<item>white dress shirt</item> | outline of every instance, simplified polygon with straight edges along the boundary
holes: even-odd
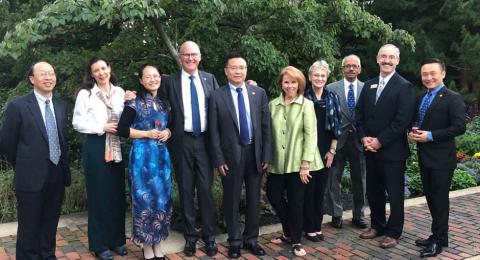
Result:
[[[349,88],[350,84],[353,84],[353,90],[355,99],[355,103],[358,99],[358,94],[359,94],[357,90],[358,84],[358,79],[354,79],[356,80],[354,82],[350,82],[344,78],[343,83],[344,81],[344,86],[345,96],[347,103],[345,104],[348,104],[348,96]]]
[[[53,116],[55,120],[55,125],[56,123],[56,121],[55,112],[53,104],[53,98],[52,100],[53,95],[50,96],[50,98],[46,98],[38,93],[34,88],[34,94],[38,103],[40,109],[44,124],[46,125],[45,110],[45,104],[46,100],[50,100],[50,102],[49,106],[52,112]]]
[[[192,117],[191,95],[190,92],[190,76],[192,76],[182,69],[181,74],[181,84],[182,96],[184,111],[184,131],[189,132],[193,132]],[[205,132],[207,127],[207,111],[205,95],[202,83],[199,75],[198,70],[192,75],[195,77],[194,81],[195,87],[197,94],[198,99],[201,129],[202,132]]]
[[[394,71],[385,77],[386,78],[382,78],[381,74],[379,77],[379,85],[382,79],[383,79],[384,83],[384,88],[388,83],[388,82],[394,74],[397,71]]]
[[[242,89],[242,94],[244,101],[246,109],[246,113],[248,129],[249,133],[250,141],[251,141],[253,137],[252,132],[252,123],[250,110],[249,99],[248,93],[244,82],[241,87]],[[232,97],[237,118],[239,132],[240,134],[240,123],[238,105],[238,93],[236,90],[237,87],[229,83],[228,84]]]
[[[93,88],[89,91],[85,89],[81,89],[78,94],[75,104],[72,123],[75,130],[81,133],[88,134],[94,134],[103,135],[105,132],[104,127],[108,119],[108,111],[106,105],[98,98],[97,93],[101,91],[95,83]],[[120,118],[124,105],[125,92],[122,88],[112,85],[111,84],[110,98],[114,113]]]

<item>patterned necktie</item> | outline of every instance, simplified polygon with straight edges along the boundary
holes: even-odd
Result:
[[[377,102],[385,86],[385,84],[384,79],[381,79],[378,87],[377,90],[376,94],[376,98],[375,103]]]
[[[240,144],[245,145],[249,144],[250,141],[248,129],[248,125],[246,113],[246,109],[244,100],[242,92],[242,88],[238,87],[240,88],[236,88],[236,90],[238,94],[238,111],[239,115],[240,135]]]
[[[192,75],[188,78],[190,78],[190,90],[191,98],[192,116],[192,120],[193,136],[199,136],[201,133],[201,128],[200,115],[199,108],[198,97],[196,89],[194,82],[195,76]]]
[[[50,100],[46,100],[45,103],[45,124],[48,138],[49,148],[49,155],[50,159],[53,164],[58,165],[59,160],[61,155],[58,133],[54,116],[53,115],[52,111],[50,108]]]
[[[348,107],[349,109],[352,114],[353,115],[355,111],[355,97],[353,88],[354,88],[353,84],[350,84],[349,87],[348,95],[347,100]]]
[[[421,126],[425,117],[427,111],[429,107],[431,102],[432,94],[431,92],[428,92],[425,97],[422,104],[419,110],[419,126]]]

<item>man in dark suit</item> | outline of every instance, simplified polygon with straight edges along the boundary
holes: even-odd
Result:
[[[455,137],[464,133],[466,129],[465,114],[465,104],[461,95],[446,88],[443,82],[446,74],[445,64],[438,59],[428,59],[422,62],[421,69],[422,84],[426,87],[427,91],[419,96],[415,107],[416,111],[414,115],[415,120],[413,127],[418,127],[421,131],[414,128],[409,134],[409,139],[417,144],[417,151],[423,188],[432,218],[431,230],[433,234],[427,239],[416,239],[416,245],[425,247],[421,252],[421,257],[428,257],[435,256],[442,251],[442,247],[448,246],[449,193],[449,189],[456,164],[456,154]]]
[[[197,193],[201,220],[201,236],[205,244],[205,251],[208,256],[214,256],[217,252],[217,246],[215,240],[214,219],[214,205],[211,187],[213,183],[213,169],[209,155],[207,137],[207,114],[208,100],[213,90],[218,88],[218,83],[212,74],[197,69],[201,59],[201,55],[199,47],[195,42],[187,41],[181,45],[179,54],[183,70],[170,76],[166,81],[165,87],[172,110],[170,124],[172,135],[167,143],[171,156],[179,191],[185,228],[184,235],[186,241],[184,249],[185,256],[194,256],[196,249],[196,244],[199,237],[196,228],[195,197]]]
[[[46,62],[41,61],[34,64],[28,74],[28,80],[33,86],[33,91],[10,102],[3,116],[3,121],[0,131],[0,150],[12,165],[14,169],[14,184],[17,201],[17,217],[18,223],[16,253],[16,259],[55,259],[56,232],[66,185],[70,186],[70,177],[66,131],[67,119],[67,103],[53,96],[52,92],[56,84],[56,76],[53,67]]]
[[[342,61],[344,79],[327,85],[327,89],[337,94],[340,100],[340,104],[342,116],[342,133],[337,142],[336,153],[335,159],[336,163],[328,177],[327,204],[330,209],[332,216],[332,226],[336,228],[341,228],[343,222],[342,217],[343,209],[341,199],[341,182],[346,162],[348,161],[350,166],[350,174],[352,182],[353,204],[353,217],[352,221],[353,225],[359,228],[366,228],[367,224],[364,219],[365,193],[365,158],[363,148],[358,138],[355,123],[355,107],[363,87],[364,83],[358,80],[358,76],[361,72],[361,63],[359,57],[353,54],[345,57]]]
[[[370,239],[378,236],[385,235],[380,247],[387,248],[395,247],[403,231],[404,213],[404,188],[406,160],[409,155],[407,140],[407,133],[414,110],[415,93],[412,84],[397,73],[395,69],[400,59],[400,52],[398,48],[390,43],[381,47],[377,55],[377,62],[380,68],[380,76],[366,81],[357,105],[356,116],[358,135],[366,151],[366,192],[371,212],[371,227],[359,236],[364,239]],[[386,196],[387,192],[390,204],[390,215],[387,223],[386,219]]]
[[[212,93],[209,103],[209,139],[211,144],[213,163],[222,177],[223,191],[223,211],[225,215],[229,246],[228,256],[232,258],[240,258],[240,249],[243,241],[243,246],[257,256],[265,255],[265,251],[258,245],[259,225],[260,194],[262,175],[272,158],[271,151],[271,140],[270,117],[266,92],[262,88],[245,83],[247,68],[246,60],[238,53],[231,53],[226,57],[225,73],[228,79],[228,84]],[[242,238],[240,231],[240,222],[239,205],[242,186],[245,182],[246,192],[246,208],[245,227]]]

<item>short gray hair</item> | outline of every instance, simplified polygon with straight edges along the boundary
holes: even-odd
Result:
[[[328,77],[331,72],[329,66],[329,64],[324,60],[317,60],[319,61],[315,61],[310,67],[308,71],[309,75],[310,75],[316,70],[324,70],[328,73],[327,74]]]
[[[345,63],[346,59],[350,58],[354,58],[358,63],[358,64],[361,68],[361,62],[360,58],[356,55],[355,54],[351,54],[346,56],[342,59],[341,66],[343,67]]]
[[[400,51],[398,47],[392,44],[386,44],[382,46],[379,50],[377,54],[377,58],[380,54],[380,51],[385,48],[392,48],[394,52],[398,59],[399,57],[400,59]]]

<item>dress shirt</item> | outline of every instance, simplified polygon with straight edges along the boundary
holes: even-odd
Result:
[[[317,145],[317,124],[315,111],[313,102],[300,95],[291,103],[285,107],[283,93],[269,103],[269,107],[271,115],[272,131],[273,162],[268,168],[267,172],[279,174],[299,172],[302,160],[310,162],[310,171],[316,171],[322,169],[323,165]]]
[[[383,78],[384,84],[384,90],[383,88],[382,93],[385,89],[385,88],[389,81],[395,73],[397,71],[394,71],[388,75],[384,78],[380,75],[379,78],[379,84],[382,80]]]
[[[89,134],[95,134],[102,135],[106,132],[103,129],[108,119],[108,110],[104,103],[98,97],[96,92],[102,92],[95,83],[93,88],[89,91],[85,89],[81,89],[78,94],[75,104],[72,122],[74,129],[80,133]],[[120,118],[120,116],[123,110],[125,97],[125,93],[123,89],[117,86],[111,85],[110,98],[114,113]]]
[[[249,133],[250,140],[251,142],[253,137],[252,128],[252,123],[250,109],[249,98],[247,90],[247,89],[244,82],[241,87],[242,89],[242,94],[244,101],[246,109],[246,113],[248,129]],[[228,84],[232,97],[236,113],[237,118],[237,122],[240,122],[239,116],[238,103],[238,93],[236,90],[237,87],[229,83]],[[240,133],[240,126],[238,126],[239,130]]]
[[[429,92],[430,92],[432,96],[431,97],[430,102],[428,105],[429,108],[434,99],[436,95],[444,86],[443,82],[442,84],[441,84],[433,89],[428,90],[427,94]],[[427,137],[428,141],[433,141],[433,137],[431,131],[428,131],[427,133]],[[425,100],[427,95],[425,95],[422,100],[422,101],[420,105],[421,108],[423,104],[426,100]]]
[[[195,77],[194,82],[197,93],[199,108],[200,119],[201,127],[201,132],[206,131],[207,125],[207,111],[204,89],[199,75],[198,70],[193,74],[189,74],[182,69],[181,76],[181,83],[184,117],[184,131],[189,132],[193,132],[192,117],[191,95],[190,88],[190,83],[191,81],[189,77],[192,75]]]
[[[50,105],[49,105],[52,112],[54,118],[56,123],[55,111],[54,109],[53,98],[53,94],[48,98],[45,97],[41,95],[34,89],[34,91],[33,91],[39,105],[39,106],[42,116],[44,124],[46,124],[45,113],[45,104],[46,100],[50,100]]]
[[[346,104],[348,104],[348,96],[349,88],[350,84],[353,84],[353,90],[355,99],[355,103],[357,102],[358,98],[358,93],[357,89],[358,85],[358,79],[354,79],[356,80],[354,82],[350,82],[344,78],[343,83],[344,81],[344,88],[346,100]]]

